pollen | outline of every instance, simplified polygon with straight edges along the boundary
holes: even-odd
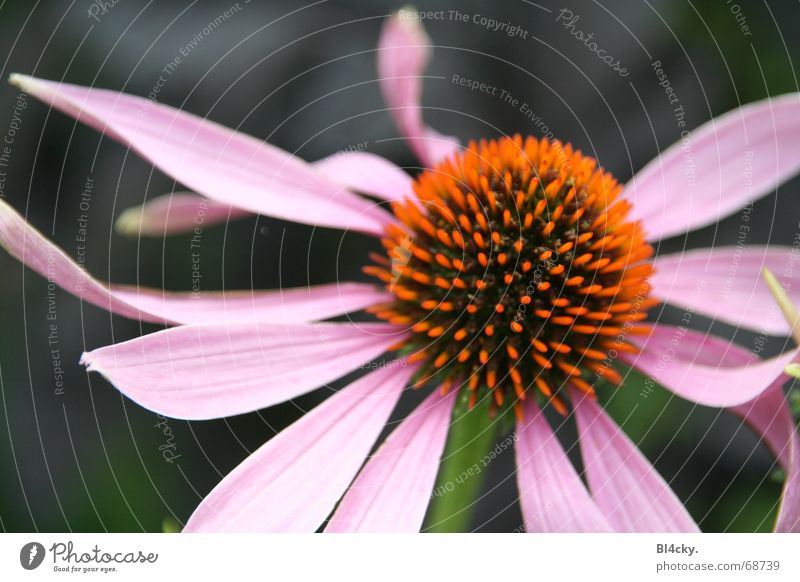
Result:
[[[556,140],[517,137],[471,142],[466,149],[419,175],[414,182],[414,197],[391,203],[396,222],[388,227],[383,243],[387,256],[375,256],[364,272],[376,278],[395,298],[371,310],[379,318],[393,323],[406,322],[411,333],[402,349],[422,363],[421,379],[472,392],[470,402],[489,395],[496,408],[514,405],[535,394],[565,414],[568,385],[594,398],[599,381],[615,385],[623,379],[613,367],[612,353],[635,352],[628,336],[648,332],[642,321],[657,300],[649,299],[652,251],[638,222],[629,220],[630,202],[620,196],[622,186],[592,158]]]

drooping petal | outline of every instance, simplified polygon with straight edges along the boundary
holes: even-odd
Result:
[[[354,191],[374,196],[387,201],[400,200],[414,196],[411,177],[400,168],[382,157],[366,152],[341,152],[318,161],[313,164],[320,174]]]
[[[192,190],[219,202],[252,212],[303,223],[382,235],[389,215],[366,200],[321,177],[310,164],[278,148],[247,135],[230,130],[215,123],[150,100],[107,90],[93,89],[12,74],[11,82],[48,104],[125,144],[158,168]]]
[[[144,407],[170,417],[197,420],[225,417],[252,411],[285,401],[324,385],[356,369],[380,355],[404,336],[396,327],[383,324],[322,323],[285,325],[253,324],[180,326],[87,352],[81,359],[90,371],[99,372],[124,394]]]
[[[403,17],[400,12],[387,19],[383,27],[378,44],[377,64],[383,95],[397,126],[422,164],[430,168],[443,158],[453,154],[458,148],[458,143],[455,138],[444,136],[424,125],[421,104],[421,98],[424,72],[431,55],[431,42],[420,23],[413,19]]]
[[[786,480],[783,488],[778,515],[775,527],[775,532],[800,533],[800,436],[798,436],[798,430],[795,425],[790,444],[790,459],[786,468]]]
[[[777,531],[800,531],[800,439],[782,389],[788,378],[781,370],[772,376],[768,374],[758,382],[751,398],[745,389],[745,395],[737,396],[736,401],[745,398],[745,402],[731,407],[730,411],[743,418],[770,449],[784,468],[787,477],[776,527]],[[666,326],[657,326],[648,340],[648,349],[660,358],[691,362],[703,370],[702,377],[707,377],[707,372],[717,368],[736,373],[744,366],[765,364],[758,357],[744,348],[721,339],[688,330]],[[659,373],[654,379],[684,397],[695,400],[691,377],[687,383],[677,383],[670,386],[668,382],[670,371],[656,365],[650,367],[650,373]],[[725,378],[716,378],[709,399],[721,401],[720,395],[724,398],[726,389]]]
[[[118,218],[115,224],[116,230],[123,235],[162,237],[168,235],[193,231],[247,216],[251,213],[204,197],[191,192],[176,192],[162,195],[147,201],[143,205],[126,209]]]
[[[0,199],[0,244],[13,256],[45,278],[85,301],[122,316],[149,322],[166,324],[215,323],[228,323],[266,321],[274,323],[312,321],[359,310],[387,299],[387,295],[369,285],[354,283],[335,284],[304,288],[272,291],[245,291],[182,293],[152,289],[116,286],[108,287],[96,279],[38,231],[32,227],[12,208],[4,201]]]
[[[620,532],[698,532],[698,527],[669,486],[622,430],[597,403],[576,390],[571,390],[583,461],[591,493],[597,504],[613,528]]]
[[[343,389],[274,437],[252,454],[217,485],[193,513],[185,528],[184,532],[313,532],[321,525],[356,474],[380,433],[415,367],[396,365],[379,369]]]
[[[763,269],[768,268],[795,297],[800,299],[795,290],[796,281],[800,279],[800,252],[791,247],[775,246],[758,246],[738,247],[734,246],[698,249],[685,252],[659,256],[653,261],[657,271],[650,278],[654,295],[669,303],[692,310],[704,316],[731,324],[769,334],[790,335],[790,329],[762,276]]]
[[[713,223],[743,207],[749,202],[767,194],[800,170],[800,94],[793,93],[749,104],[711,120],[666,150],[638,173],[626,187],[624,194],[634,205],[629,218],[642,221],[651,240],[669,237]]]
[[[524,524],[526,532],[605,532],[613,530],[594,502],[544,416],[536,405],[531,401],[525,404],[525,419],[517,422],[517,440],[515,445],[517,469],[517,478]]]
[[[641,352],[637,355],[622,354],[623,359],[675,394],[698,404],[716,407],[731,407],[748,402],[763,393],[783,372],[784,366],[798,359],[798,352],[794,350],[771,359],[761,360],[746,356],[746,350],[724,340],[684,328],[659,324],[653,326],[650,336],[629,339],[641,347]]]
[[[455,396],[455,390],[444,397],[436,391],[425,400],[396,428],[377,452],[371,457],[345,495],[326,528],[326,532],[419,532],[430,500],[447,434]]]
[[[762,394],[750,402],[730,409],[735,413],[742,417],[764,441],[779,461],[785,472],[786,476],[775,528],[779,532],[800,532],[800,435],[791,413],[782,387],[786,379],[783,375],[778,379]]]

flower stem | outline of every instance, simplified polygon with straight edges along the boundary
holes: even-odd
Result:
[[[447,532],[469,532],[472,515],[484,480],[485,466],[481,461],[494,445],[500,418],[491,418],[489,412],[489,398],[484,398],[470,411],[468,406],[469,394],[463,390],[455,406],[438,476],[428,512],[427,527],[425,531],[442,533]]]

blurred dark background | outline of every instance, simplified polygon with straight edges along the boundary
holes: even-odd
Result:
[[[680,136],[670,104],[650,65],[659,59],[684,107],[689,129],[742,103],[797,90],[800,8],[798,1],[691,2],[687,0],[572,2],[510,0],[496,3],[463,1],[417,3],[418,8],[476,14],[519,26],[526,38],[448,19],[425,24],[437,47],[423,94],[427,120],[439,130],[465,139],[519,132],[540,136],[543,128],[498,98],[452,84],[453,74],[498,86],[530,106],[557,137],[577,145],[624,181]],[[254,449],[326,396],[322,391],[261,412],[226,420],[192,423],[161,419],[120,396],[108,383],[77,365],[81,352],[157,329],[108,314],[57,290],[58,339],[64,373],[63,394],[57,394],[48,343],[47,282],[0,252],[0,529],[8,531],[159,531],[179,528],[205,493]],[[235,13],[189,51],[160,94],[160,101],[247,132],[312,161],[360,143],[412,171],[416,163],[394,129],[375,82],[374,49],[383,17],[404,4],[390,1],[240,2]],[[180,186],[110,140],[29,98],[15,136],[2,196],[74,257],[80,200],[88,177],[95,181],[89,210],[87,268],[100,279],[174,289],[191,289],[189,237],[137,240],[116,235],[112,224],[122,210]],[[0,77],[16,72],[147,96],[161,72],[205,27],[237,2],[166,2],[122,0],[107,2],[7,1],[0,3]],[[772,459],[739,421],[719,411],[691,406],[659,390],[645,400],[639,396],[641,379],[631,375],[629,387],[616,395],[608,408],[668,480],[705,531],[768,531],[781,486],[772,474]],[[342,280],[365,280],[359,270],[375,240],[258,217],[206,229],[203,235],[202,276],[204,289],[294,286]],[[510,450],[490,465],[471,528],[486,531],[512,531],[520,525]],[[800,213],[798,179],[756,203],[749,243],[792,243]],[[688,236],[663,242],[658,252],[736,242],[739,219],[735,216]],[[626,78],[614,72],[554,20],[563,7],[580,16],[578,25],[631,72]],[[0,91],[0,134],[10,125],[19,91],[7,84]],[[174,446],[174,462],[164,461],[164,445]],[[707,321],[718,333],[732,335],[733,329]],[[766,353],[778,352],[784,342],[774,339]]]

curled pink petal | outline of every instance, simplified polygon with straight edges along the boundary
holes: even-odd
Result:
[[[792,438],[789,444],[790,448],[790,459],[786,468],[786,480],[783,488],[778,515],[774,531],[789,533],[800,533],[800,438],[795,426]]]
[[[685,399],[703,405],[717,407],[730,407],[746,403],[763,393],[782,373],[786,365],[798,359],[798,352],[794,351],[766,360],[754,360],[742,354],[743,349],[723,340],[684,328],[659,324],[652,327],[651,335],[630,339],[642,348],[638,355],[622,355],[623,359],[666,388]]]
[[[390,414],[415,368],[397,365],[383,368],[371,373],[334,395],[263,445],[221,481],[193,513],[185,528],[184,532],[313,532],[322,524],[358,471],[388,419]]]
[[[526,404],[524,420],[517,422],[517,441],[515,447],[517,463],[517,476],[524,527],[527,532],[607,532],[613,530],[592,499],[541,411],[531,400]]]
[[[355,283],[332,284],[305,288],[267,291],[189,292],[180,293],[144,288],[115,286],[109,287],[94,278],[83,268],[29,224],[4,201],[0,199],[0,244],[13,256],[43,277],[85,301],[122,316],[149,322],[166,324],[225,323],[268,321],[273,323],[309,321],[327,318],[364,308],[386,300],[387,295],[370,285]]]
[[[424,71],[430,58],[431,48],[431,41],[418,21],[402,17],[399,12],[385,21],[378,44],[378,69],[383,95],[399,129],[420,161],[427,167],[432,167],[441,159],[454,153],[459,147],[455,138],[445,136],[424,126],[421,104],[421,97]]]
[[[420,532],[431,496],[439,466],[440,458],[445,445],[456,392],[454,391],[443,397],[436,391],[427,398],[395,429],[376,453],[371,457],[345,495],[326,528],[325,532]]]
[[[777,531],[800,531],[800,439],[782,389],[788,378],[780,368],[765,375],[750,393],[745,389],[745,402],[731,407],[730,411],[742,417],[768,446],[784,468],[787,476],[776,526]],[[709,370],[726,369],[736,375],[743,366],[765,364],[759,358],[744,348],[723,340],[688,330],[666,326],[657,326],[648,340],[648,349],[666,359],[674,358],[683,362],[692,362],[703,370],[700,378],[707,377]],[[657,365],[650,370],[659,374],[654,379],[684,397],[694,401],[701,390],[699,381],[690,377],[686,384],[680,383],[671,386],[663,376],[671,372]],[[725,383],[725,377],[715,379],[713,393],[723,395],[728,388]]]
[[[191,192],[176,192],[156,197],[140,206],[128,208],[120,215],[115,224],[117,231],[127,236],[145,236],[162,237],[168,235],[189,232],[250,215],[251,213],[206,198]]]
[[[800,252],[792,247],[774,246],[722,247],[698,249],[685,252],[659,256],[653,261],[657,271],[649,278],[653,288],[653,295],[665,301],[719,321],[769,334],[790,335],[790,329],[762,276],[763,269],[768,268],[795,297],[800,299],[795,290],[797,282],[800,278]]]
[[[800,533],[800,435],[791,413],[782,388],[786,380],[786,376],[780,376],[767,390],[750,402],[730,409],[743,418],[764,441],[779,461],[785,472],[786,476],[775,528],[779,532],[789,532]]]
[[[576,390],[571,390],[583,461],[591,493],[597,504],[613,528],[620,532],[698,532],[698,527],[669,486],[634,444],[598,404]]]
[[[306,162],[271,145],[244,134],[232,131],[215,123],[153,101],[112,91],[88,88],[12,74],[12,83],[48,104],[125,144],[158,168],[192,190],[224,204],[252,212],[307,224],[359,231],[379,236],[383,234],[389,215],[366,200],[324,179]]]
[[[90,371],[99,372],[124,394],[142,406],[170,417],[197,420],[226,417],[267,407],[290,399],[326,384],[371,361],[405,336],[393,326],[382,324],[322,323],[274,325],[265,324],[207,325],[180,326],[87,352],[81,359]]]
[[[313,164],[320,174],[354,191],[374,196],[387,201],[400,200],[414,197],[412,186],[412,178],[400,168],[385,159],[367,152],[345,152],[338,153],[318,161]]]
[[[662,153],[637,174],[625,188],[624,195],[634,204],[629,218],[642,221],[651,240],[664,238],[714,223],[773,190],[800,170],[800,94],[793,93],[749,104],[711,120]]]

